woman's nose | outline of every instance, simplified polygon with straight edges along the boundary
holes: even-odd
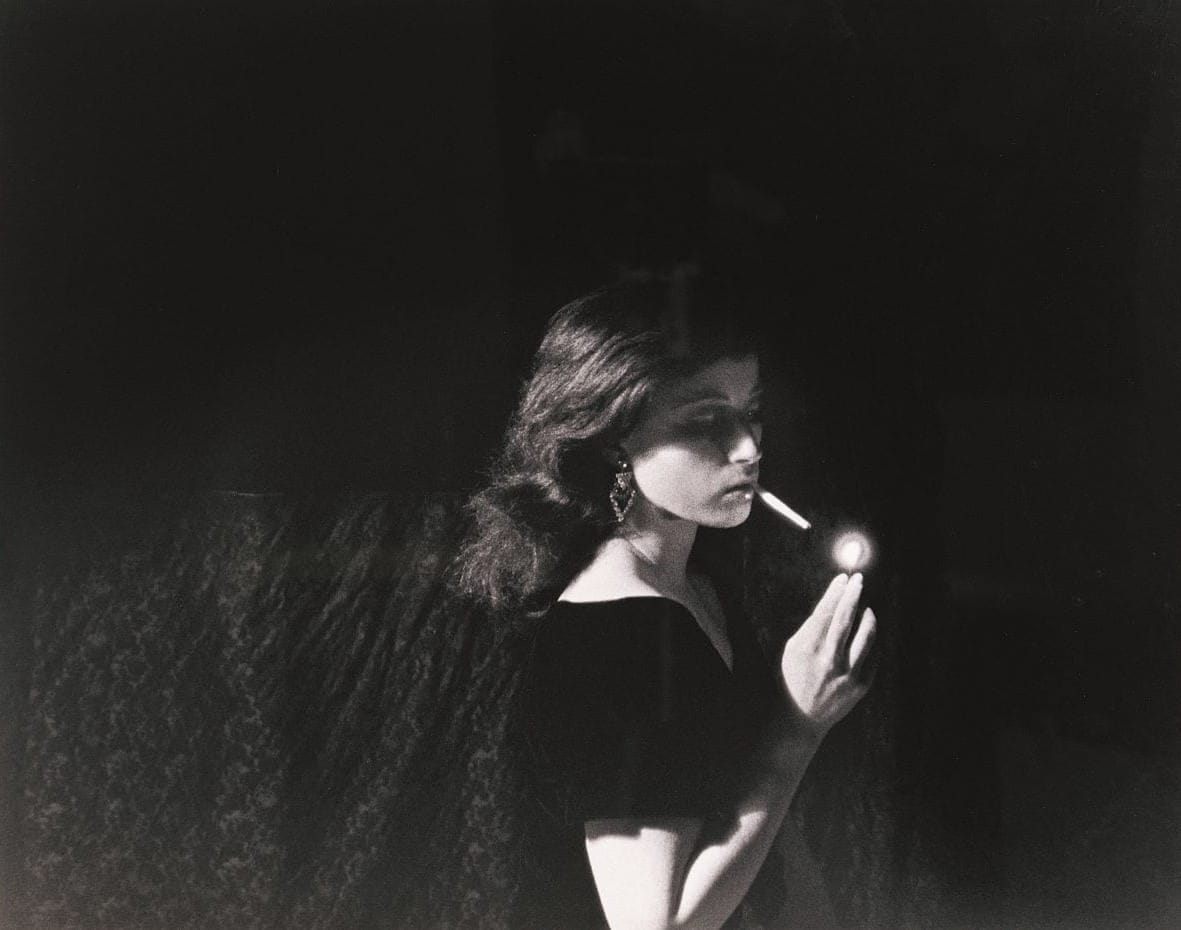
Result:
[[[731,462],[755,464],[761,459],[761,428],[757,425],[744,421],[739,421],[736,426],[730,442],[729,457]]]

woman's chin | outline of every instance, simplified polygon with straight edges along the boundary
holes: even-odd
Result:
[[[709,518],[699,522],[704,526],[721,529],[732,528],[739,526],[749,518],[752,510],[752,503],[749,499],[722,507],[709,514]]]

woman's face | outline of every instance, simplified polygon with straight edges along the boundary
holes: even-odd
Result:
[[[737,526],[749,516],[761,453],[762,431],[759,410],[759,370],[755,356],[722,359],[655,394],[642,421],[620,443],[630,461],[641,498],[666,515],[713,527]]]

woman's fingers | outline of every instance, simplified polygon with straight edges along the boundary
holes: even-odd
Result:
[[[852,575],[842,592],[833,612],[832,620],[828,628],[826,640],[826,653],[836,659],[842,658],[852,630],[856,608],[862,589],[863,579],[861,573]]]
[[[849,577],[842,573],[834,577],[818,602],[812,613],[800,627],[799,634],[815,636],[815,640],[818,644],[823,638],[842,595],[848,586]]]
[[[863,613],[861,621],[849,644],[849,664],[850,674],[859,675],[865,670],[867,661],[876,635],[877,624],[875,615],[871,608],[866,608]]]

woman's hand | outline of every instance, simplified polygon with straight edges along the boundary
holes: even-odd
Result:
[[[850,578],[843,574],[835,577],[809,617],[786,643],[781,659],[781,678],[793,723],[819,738],[844,717],[866,693],[870,684],[865,668],[876,631],[876,619],[871,609],[865,609],[858,624],[855,619],[862,587],[862,576],[858,573]]]

